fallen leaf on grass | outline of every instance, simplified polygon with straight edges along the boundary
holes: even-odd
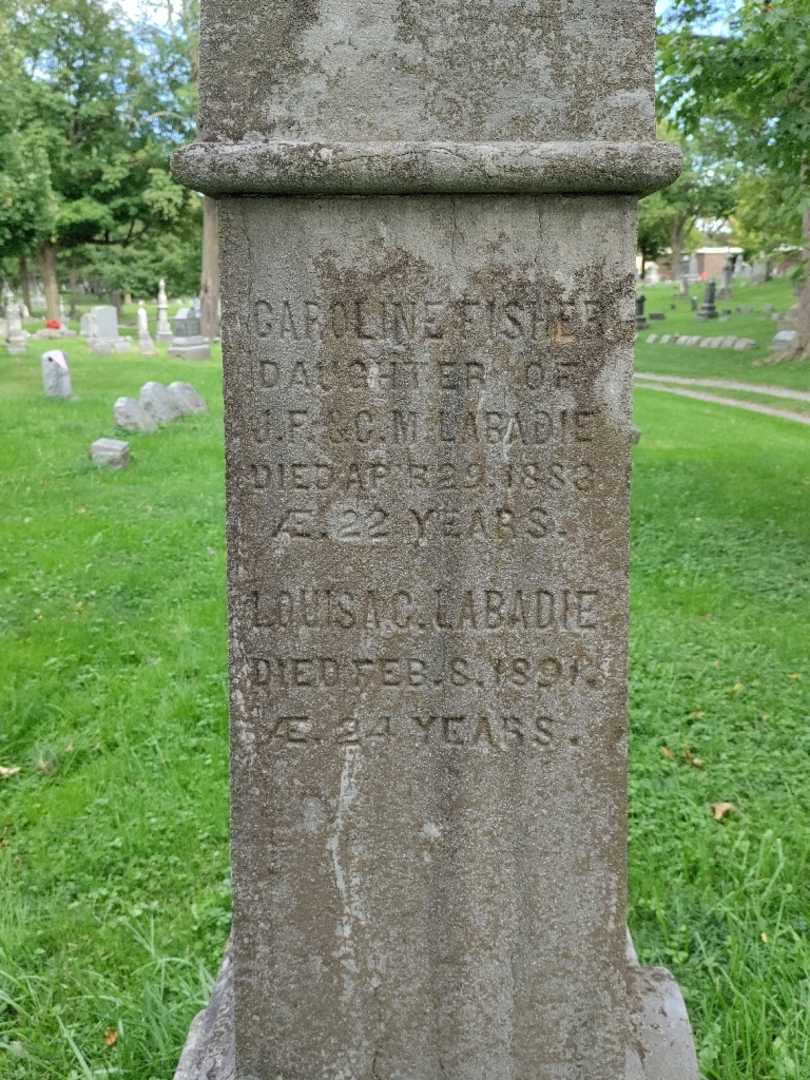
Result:
[[[52,772],[54,768],[53,763],[43,758],[40,758],[37,763],[36,767],[38,771],[44,774],[48,774]]]
[[[0,780],[8,779],[20,773],[22,767],[4,767],[0,766]]]
[[[672,750],[665,746],[662,746],[660,749],[662,756],[669,760],[675,760],[676,755]]]
[[[114,1046],[118,1040],[118,1032],[113,1028],[108,1028],[105,1033],[104,1039],[105,1043],[108,1047]]]
[[[713,666],[718,669],[721,667],[721,663],[718,659],[713,662]]]
[[[737,682],[732,686],[727,688],[726,691],[730,696],[736,696],[746,688],[743,683]]]
[[[797,672],[789,673],[788,676],[789,679],[795,681],[801,679],[801,673]]]
[[[689,713],[689,717],[695,719],[703,719],[705,716],[705,711],[698,709],[696,709]]]
[[[735,812],[737,808],[733,803],[727,802],[719,802],[712,805],[713,817],[715,821],[721,821],[729,814]]]
[[[761,937],[761,941],[766,944],[769,942],[769,938],[767,933],[766,932],[762,932],[760,936]]]
[[[699,769],[703,767],[704,763],[702,758],[693,754],[689,746],[685,745],[683,749],[683,753],[685,761],[694,767]]]

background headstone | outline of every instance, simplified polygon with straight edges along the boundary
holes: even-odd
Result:
[[[646,297],[643,295],[637,295],[635,302],[635,311],[636,325],[637,329],[643,329],[647,327],[648,323],[645,314]]]
[[[154,416],[147,413],[138,400],[125,396],[117,398],[113,406],[113,417],[115,425],[130,433],[152,433],[158,429],[158,423]]]
[[[773,338],[770,345],[771,350],[776,351],[790,350],[795,347],[798,341],[798,332],[795,330],[780,330]]]
[[[201,141],[175,157],[175,170],[195,190],[219,196],[228,473],[234,898],[232,1027],[200,1024],[195,1038],[233,1038],[239,1080],[394,1080],[636,1080],[659,1046],[678,1080],[697,1078],[694,1050],[667,1022],[669,999],[682,1003],[671,979],[634,994],[636,963],[626,958],[626,698],[628,535],[637,196],[675,177],[673,150],[655,143],[652,0],[614,0],[581,6],[574,19],[549,0],[482,7],[361,0],[333,7],[269,2],[252,19],[237,19],[228,0],[207,0],[201,48]],[[224,1051],[196,1061],[229,1061]]]
[[[207,412],[206,402],[190,383],[177,381],[170,384],[167,389],[179,409],[185,414]]]
[[[166,292],[164,279],[160,279],[157,304],[158,308],[157,341],[171,341],[173,334],[168,318],[168,301]]]
[[[95,464],[116,470],[126,468],[129,463],[129,444],[124,441],[105,437],[99,439],[92,443],[89,451],[91,459]]]
[[[144,302],[140,301],[138,306],[137,315],[137,322],[139,350],[144,355],[153,355],[156,351],[154,342],[149,331],[148,316]]]
[[[716,282],[712,280],[706,283],[704,294],[704,299],[698,313],[698,318],[703,319],[713,319],[718,317],[718,313],[716,307],[716,295],[717,289]]]
[[[170,423],[183,415],[174,397],[163,384],[155,381],[149,381],[141,388],[138,401],[142,409],[158,424]]]
[[[41,364],[44,394],[49,397],[70,398],[72,393],[71,380],[68,362],[64,353],[60,350],[52,350],[46,352],[42,355]]]
[[[185,307],[180,309],[173,320],[174,334],[169,350],[169,354],[175,357],[183,359],[210,359],[210,341],[201,335],[201,321],[199,313],[194,307]]]
[[[5,311],[6,319],[5,344],[9,354],[23,354],[26,350],[26,344],[29,334],[23,329],[20,305],[14,300],[13,295],[9,293],[6,297]]]
[[[117,310],[113,305],[96,305],[90,311],[90,318],[88,323],[90,331],[89,345],[92,351],[102,355],[114,353],[117,349],[119,338]]]

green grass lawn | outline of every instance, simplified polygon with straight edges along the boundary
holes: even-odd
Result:
[[[77,402],[45,401],[41,391],[37,348],[24,358],[0,356],[0,491],[4,511],[0,562],[0,767],[21,770],[0,780],[0,1077],[4,1080],[170,1080],[191,1017],[206,997],[229,927],[226,666],[222,427],[219,365],[136,356],[94,357],[79,342],[67,341]],[[810,1075],[810,669],[807,664],[810,577],[810,431],[799,425],[640,390],[635,420],[644,433],[635,455],[633,544],[631,814],[631,924],[643,961],[668,964],[681,980],[695,1023],[706,1080],[806,1080]],[[149,379],[192,381],[212,405],[210,414],[185,419],[153,436],[130,436],[133,464],[125,473],[97,472],[86,457],[92,439],[112,434],[111,403]],[[725,801],[736,808],[715,822],[711,806]]]
[[[689,299],[680,296],[671,283],[639,288],[647,298],[646,312],[664,312],[666,321],[651,322],[648,329],[640,332],[637,348],[637,366],[640,371],[698,377],[732,378],[755,383],[766,383],[810,391],[810,361],[787,361],[777,364],[766,363],[772,339],[781,326],[764,309],[766,305],[773,305],[777,312],[785,312],[796,303],[791,280],[782,278],[760,284],[734,283],[731,300],[717,302],[718,311],[733,311],[727,321],[699,321],[692,312]],[[650,334],[667,335],[734,336],[756,340],[758,349],[742,352],[726,349],[710,349],[645,343]],[[691,287],[691,294],[702,300],[704,290],[702,284]],[[752,307],[757,310],[749,314],[736,314],[736,307]]]

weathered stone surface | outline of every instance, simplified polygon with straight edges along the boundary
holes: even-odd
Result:
[[[780,330],[773,338],[769,347],[775,351],[788,350],[795,347],[798,341],[798,332],[795,330]]]
[[[154,433],[158,427],[157,418],[145,410],[139,401],[130,397],[122,396],[117,399],[113,406],[113,418],[116,426],[130,433]]]
[[[222,203],[231,531],[233,789],[237,1049],[246,1076],[316,1076],[326,1053],[333,1077],[400,1073],[418,1080],[447,1076],[617,1077],[624,1066],[626,1043],[624,920],[626,795],[624,781],[628,465],[634,302],[635,200],[623,197],[469,199],[434,199],[227,200]]]
[[[41,366],[44,392],[47,397],[70,398],[72,394],[71,377],[67,359],[63,351],[57,350],[47,351],[42,355]]]
[[[627,961],[629,1030],[630,1034],[623,1080],[700,1080],[690,1024],[681,993],[670,973],[662,968],[640,967],[628,933]],[[236,1080],[234,1025],[232,948],[229,942],[209,1006],[198,1015],[192,1024],[174,1080]]]
[[[327,4],[273,0],[260,5],[242,5],[237,18],[227,0],[208,0],[201,44],[201,132],[206,143],[249,139],[427,141],[499,142],[509,140],[653,140],[655,129],[653,86],[654,11],[648,0],[605,0],[569,11],[558,4],[534,4],[505,0],[494,19],[491,5],[476,3],[457,8],[439,0],[332,0]]]
[[[177,381],[170,384],[167,388],[175,403],[183,414],[207,412],[206,402],[190,383]]]
[[[250,10],[208,0],[203,16],[202,143],[176,157],[175,174],[225,196],[220,205],[228,485],[234,865],[233,1048],[239,1080],[517,1080],[618,1080],[632,1068],[639,1041],[625,947],[627,558],[637,193],[674,172],[674,157],[654,145],[652,0],[608,0],[569,12],[546,0],[489,5],[357,0],[295,5],[275,0]],[[223,998],[196,1031],[231,1031]],[[214,1075],[227,1048],[221,1048],[192,1068]]]
[[[129,463],[129,443],[120,440],[109,438],[100,438],[91,444],[89,454],[95,464],[113,469],[122,469],[127,467]]]
[[[737,338],[734,347],[736,351],[744,351],[757,348],[757,343],[753,339]]]
[[[622,145],[599,141],[476,144],[459,142],[340,142],[326,145],[320,140],[312,143],[288,142],[198,143],[180,150],[173,159],[173,172],[181,182],[210,194],[333,194],[372,195],[453,193],[458,194],[584,193],[617,192],[645,194],[673,181],[680,169],[680,152],[666,143],[644,142]]]
[[[110,349],[114,348],[119,336],[117,310],[113,305],[97,305],[90,310],[94,320],[90,323],[95,332],[95,339],[100,343],[107,345]]]
[[[171,422],[181,416],[182,412],[173,396],[163,384],[155,381],[151,381],[144,384],[140,391],[138,400],[141,407],[157,424],[163,424]]]

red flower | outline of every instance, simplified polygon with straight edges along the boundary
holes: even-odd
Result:
[[[62,328],[62,325],[60,321],[56,319],[51,319],[46,322],[46,328],[54,330],[58,330]]]

